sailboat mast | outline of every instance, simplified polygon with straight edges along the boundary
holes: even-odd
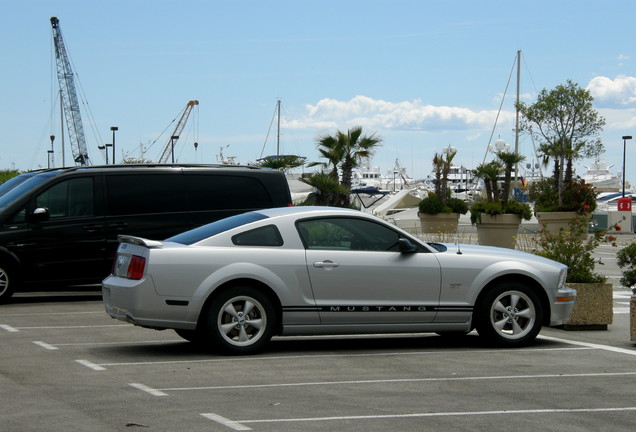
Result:
[[[516,115],[515,138],[515,153],[518,154],[519,152],[519,119],[520,113],[518,107],[520,100],[520,66],[521,50],[517,50],[517,80],[516,103]],[[519,173],[518,168],[518,164],[516,164],[515,171],[515,182],[517,182]]]
[[[279,98],[277,101],[277,156],[280,156],[280,119],[281,101]]]

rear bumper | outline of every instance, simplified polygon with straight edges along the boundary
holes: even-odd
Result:
[[[175,303],[172,298],[168,299],[157,295],[154,288],[151,278],[145,278],[140,281],[135,281],[109,275],[102,283],[102,295],[106,313],[113,318],[139,326],[156,329],[196,329],[197,322],[188,319],[191,303],[186,301]]]

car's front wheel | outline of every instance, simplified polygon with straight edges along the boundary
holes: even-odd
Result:
[[[275,314],[273,305],[267,296],[260,291],[252,287],[236,287],[223,292],[212,301],[208,310],[206,326],[206,332],[215,347],[228,354],[250,354],[257,351],[267,344],[273,335],[275,326]]]
[[[499,346],[514,347],[525,346],[534,340],[541,329],[543,313],[540,301],[536,293],[523,284],[515,283],[505,283],[498,286],[488,292],[475,312],[476,327],[479,334],[491,343]]]

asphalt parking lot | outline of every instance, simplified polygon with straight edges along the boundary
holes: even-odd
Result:
[[[0,430],[13,431],[182,431],[345,431],[443,431],[484,430],[633,431],[636,408],[636,346],[629,341],[629,291],[616,286],[614,322],[607,331],[568,331],[550,328],[543,330],[536,344],[525,349],[505,350],[484,347],[476,334],[459,340],[448,340],[434,334],[324,338],[287,338],[274,340],[262,354],[248,357],[227,357],[198,349],[181,339],[173,332],[148,330],[110,319],[104,312],[99,291],[19,294],[13,303],[0,307]],[[612,261],[612,249],[597,251],[605,260],[604,272],[617,284],[618,272]]]

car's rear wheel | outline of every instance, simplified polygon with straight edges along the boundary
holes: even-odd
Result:
[[[523,284],[513,282],[499,285],[486,294],[475,313],[476,327],[479,334],[491,343],[499,346],[514,347],[525,346],[534,340],[541,329],[543,313],[540,301],[536,293]]]
[[[20,282],[18,273],[13,269],[15,268],[4,261],[0,261],[0,304],[8,302],[12,296]]]
[[[275,327],[275,312],[271,302],[267,296],[253,287],[237,287],[223,292],[212,301],[208,310],[206,329],[207,335],[217,349],[228,354],[250,354],[257,351],[270,341]]]

